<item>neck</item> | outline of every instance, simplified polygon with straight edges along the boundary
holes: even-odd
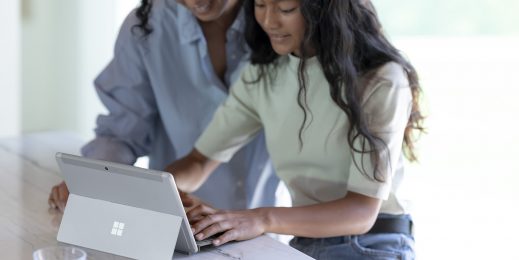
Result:
[[[315,49],[311,48],[307,48],[305,54],[307,58],[311,58],[317,55]],[[296,57],[301,58],[302,55],[300,50],[297,50],[291,53],[291,54]]]

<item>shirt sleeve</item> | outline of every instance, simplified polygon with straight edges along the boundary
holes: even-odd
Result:
[[[222,162],[228,162],[238,150],[252,140],[262,127],[261,121],[258,112],[258,84],[252,84],[246,83],[242,80],[249,70],[250,72],[252,65],[245,69],[241,79],[239,79],[231,89],[228,98],[216,111],[211,122],[197,141],[195,145],[196,149],[209,158]]]
[[[151,146],[153,127],[158,117],[156,102],[146,72],[138,45],[139,37],[132,33],[132,28],[137,22],[133,11],[125,21],[120,31],[116,42],[113,59],[96,79],[94,83],[100,100],[108,110],[108,114],[98,116],[95,131],[97,137],[82,148],[82,154],[87,157],[112,161],[129,164],[133,164],[138,157],[148,154]]]
[[[382,149],[377,177],[383,181],[378,181],[373,178],[373,165],[370,154],[352,153],[353,161],[350,171],[348,186],[348,190],[368,196],[386,200],[391,192],[392,178],[396,170],[401,165],[397,165],[402,154],[402,146],[405,129],[409,118],[412,101],[412,94],[404,72],[402,67],[394,65],[389,68],[382,68],[382,78],[378,78],[372,81],[371,86],[367,86],[367,92],[362,107],[364,114],[367,119],[368,127],[373,134],[383,140],[388,149]],[[365,141],[365,138],[357,138],[354,144],[359,150]],[[363,166],[368,176],[361,171]]]

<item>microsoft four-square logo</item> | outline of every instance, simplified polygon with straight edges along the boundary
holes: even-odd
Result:
[[[122,236],[125,225],[125,223],[119,222],[118,221],[114,221],[111,233],[111,235],[118,236]]]

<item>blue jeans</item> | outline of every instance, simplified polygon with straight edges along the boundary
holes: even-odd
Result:
[[[373,260],[410,260],[415,259],[414,246],[414,238],[408,235],[397,233],[369,234],[323,238],[310,238],[296,237],[290,241],[290,245],[294,248],[318,260],[338,259],[353,260],[364,260],[368,259]]]

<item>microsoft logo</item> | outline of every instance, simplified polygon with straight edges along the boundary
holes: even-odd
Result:
[[[111,235],[118,236],[122,236],[123,231],[125,226],[125,223],[119,222],[118,221],[114,221],[113,226],[111,233]]]

